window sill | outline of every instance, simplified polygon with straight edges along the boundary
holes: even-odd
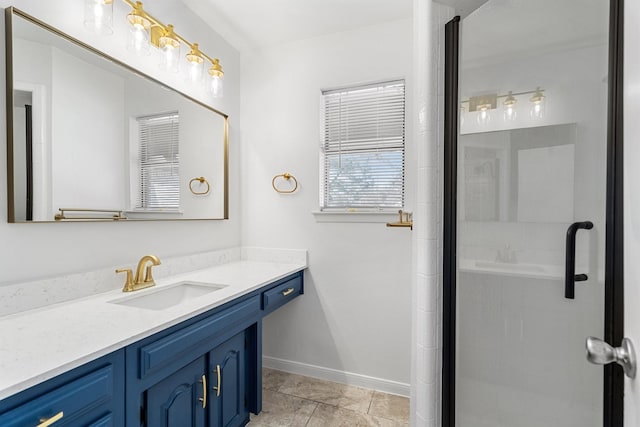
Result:
[[[312,214],[315,216],[316,222],[331,223],[384,223],[398,221],[398,212],[389,212],[359,211],[355,212],[339,211],[312,211]]]

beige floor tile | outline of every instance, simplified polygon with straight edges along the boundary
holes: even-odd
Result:
[[[291,374],[284,372],[267,368],[262,368],[262,384],[263,388],[269,390],[278,391],[281,386],[285,381]]]
[[[369,408],[374,391],[357,387],[345,385],[317,379],[291,374],[280,387],[279,392],[323,403],[364,413],[366,414]]]
[[[395,427],[408,426],[408,424],[377,417],[362,413],[324,404],[319,404],[308,422],[307,427]]]
[[[314,402],[292,396],[286,395],[273,391],[265,390],[263,394],[263,406],[262,411],[258,416],[252,415],[250,423],[248,425],[252,427],[304,427],[318,404]]]
[[[370,415],[407,423],[409,422],[410,416],[410,408],[409,399],[405,397],[397,396],[375,391],[373,395],[371,405],[368,412]]]

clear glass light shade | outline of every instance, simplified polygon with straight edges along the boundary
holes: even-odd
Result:
[[[542,100],[536,101],[532,101],[532,104],[530,110],[530,115],[532,119],[542,119],[545,115],[546,109],[546,105],[545,98],[540,99]]]
[[[85,0],[84,17],[84,26],[96,34],[105,35],[113,34],[113,0]]]
[[[128,49],[133,52],[138,56],[145,56],[150,54],[150,35],[148,30],[143,24],[139,23],[135,23],[131,25],[128,40]]]
[[[531,104],[530,111],[530,117],[533,119],[541,119],[545,116],[546,110],[546,98],[541,91],[539,87],[534,94],[530,99]]]
[[[487,124],[491,121],[491,117],[490,106],[483,105],[478,107],[477,112],[477,120],[478,124],[482,125],[486,125]]]
[[[189,83],[196,84],[201,82],[204,74],[204,58],[202,54],[199,50],[198,44],[194,43],[191,47],[190,52],[186,55],[187,63],[187,80]]]
[[[197,61],[199,60],[188,60],[187,67],[187,78],[188,82],[195,84],[199,83],[202,81],[204,70],[204,60]]]
[[[176,40],[165,37],[161,37],[159,43],[159,48],[161,52],[161,57],[160,68],[167,71],[174,73],[178,73],[181,58],[180,53],[180,43]]]
[[[511,122],[515,121],[517,117],[517,113],[515,107],[517,103],[517,99],[513,96],[511,91],[509,91],[508,95],[503,104],[504,111],[503,112],[503,117],[505,122]]]
[[[224,95],[224,91],[223,78],[219,76],[211,76],[210,79],[210,90],[213,96],[217,98],[219,98],[223,96]]]

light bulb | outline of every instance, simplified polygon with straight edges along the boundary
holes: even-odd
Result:
[[[130,32],[128,49],[132,51],[139,56],[145,56],[150,54],[150,44],[149,35],[142,25],[136,24],[131,27]]]
[[[506,122],[512,122],[516,120],[517,114],[515,108],[516,103],[517,105],[517,99],[513,96],[511,91],[509,91],[508,95],[503,103],[504,109],[503,117]]]
[[[84,23],[85,27],[97,34],[104,35],[109,35],[113,33],[113,0],[85,0]]]
[[[191,48],[191,51],[186,56],[188,64],[188,81],[194,84],[198,83],[202,80],[204,69],[204,59],[201,52],[199,51],[198,44],[194,43]]]
[[[210,83],[211,92],[214,97],[219,98],[223,96],[224,89],[223,85],[223,81],[221,77],[215,76],[211,78],[211,85]]]
[[[149,31],[151,27],[151,21],[147,19],[141,2],[137,1],[132,10],[127,16],[127,19],[131,26],[130,29],[127,48],[139,56],[150,55],[150,38]]]
[[[478,124],[482,125],[486,125],[490,122],[491,118],[490,112],[491,104],[485,104],[478,106],[477,110],[478,112],[477,120]]]
[[[209,70],[209,74],[211,78],[210,84],[210,88],[211,92],[214,97],[218,98],[223,96],[223,77],[224,73],[218,59],[212,61],[212,65]]]
[[[180,43],[173,31],[173,25],[167,25],[164,35],[159,40],[159,47],[162,53],[161,57],[160,68],[177,74],[179,70],[180,54]]]
[[[533,96],[529,99],[532,104],[530,110],[530,115],[532,119],[541,119],[545,116],[546,102],[545,102],[546,98],[543,94],[539,86],[535,92]]]

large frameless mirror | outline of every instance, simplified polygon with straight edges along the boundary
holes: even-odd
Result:
[[[14,8],[7,8],[6,13],[8,168],[8,222],[35,222],[89,220],[143,220],[228,219],[228,116],[157,81],[29,16]]]

